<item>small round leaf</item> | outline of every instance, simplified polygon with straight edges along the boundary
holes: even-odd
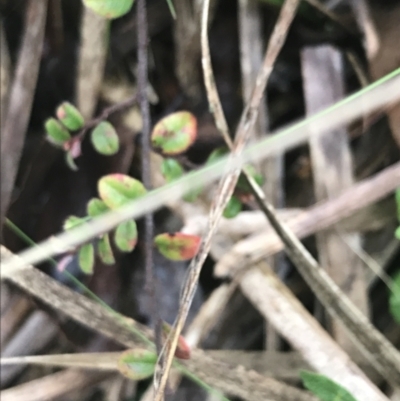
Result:
[[[134,0],[83,0],[84,5],[92,10],[99,15],[108,19],[114,19],[122,16],[129,12],[132,7]]]
[[[162,255],[171,260],[180,261],[188,260],[192,258],[197,254],[201,240],[198,236],[186,234],[178,232],[179,233],[165,233],[157,235],[154,239],[154,242],[157,248]]]
[[[194,115],[188,112],[183,111],[172,114],[162,119],[157,123],[152,132],[151,137],[152,146],[156,149],[159,149],[164,155],[176,155],[185,152],[195,141],[197,134],[197,121]]]
[[[131,252],[135,247],[137,243],[138,234],[137,232],[137,228],[136,224],[134,220],[129,220],[118,225],[116,229],[114,237],[114,241],[116,245],[121,251],[126,252]]]
[[[223,212],[223,216],[228,219],[233,218],[239,214],[242,209],[242,204],[240,200],[236,197],[232,196],[228,202]]]
[[[391,291],[389,299],[389,309],[392,316],[395,321],[399,324],[400,324],[400,272],[398,272],[394,277],[393,279],[393,283],[391,287]]]
[[[168,183],[171,182],[176,179],[180,178],[184,173],[184,171],[181,165],[177,160],[169,158],[165,159],[164,159],[161,165],[161,171],[163,175]]]
[[[63,225],[63,229],[66,230],[68,230],[83,224],[86,222],[86,219],[75,216],[69,216],[65,221]]]
[[[210,165],[215,162],[219,161],[222,157],[228,154],[228,149],[225,147],[220,147],[211,152],[211,153],[208,157],[206,163],[207,166]]]
[[[100,154],[107,155],[113,155],[117,153],[119,149],[119,138],[112,124],[108,122],[104,121],[97,125],[91,133],[91,141],[94,147]]]
[[[92,244],[85,244],[80,248],[78,257],[80,269],[86,274],[91,274],[93,273],[94,261],[94,248]]]
[[[132,380],[136,381],[145,379],[153,375],[155,368],[157,357],[156,353],[148,350],[142,349],[134,349],[123,352],[118,361],[118,371],[126,377]]]
[[[63,125],[72,131],[75,131],[82,128],[84,125],[84,119],[82,115],[78,109],[69,102],[64,102],[56,109],[56,114],[57,118],[61,121]]]
[[[115,260],[111,246],[109,236],[110,235],[106,234],[102,236],[98,242],[97,247],[98,254],[103,263],[107,265],[113,265],[115,262]]]
[[[140,181],[126,175],[120,174],[112,174],[102,177],[98,182],[98,190],[100,197],[109,208],[116,209],[122,206],[132,200],[146,194],[146,189]]]
[[[96,217],[101,215],[105,213],[110,210],[106,204],[105,203],[105,202],[97,198],[92,198],[89,202],[87,206],[87,211],[89,216],[92,217]]]
[[[63,127],[61,123],[54,118],[48,118],[45,123],[45,128],[47,135],[47,140],[54,145],[61,147],[72,138],[68,130],[64,127]]]

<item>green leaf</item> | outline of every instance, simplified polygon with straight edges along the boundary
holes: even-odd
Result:
[[[185,152],[195,141],[197,134],[197,121],[194,115],[188,112],[183,111],[172,114],[162,119],[157,123],[152,132],[151,137],[152,146],[156,149],[160,150],[164,155],[176,155]]]
[[[197,236],[178,232],[176,233],[165,233],[157,235],[154,239],[154,242],[157,248],[162,255],[171,260],[180,261],[188,260],[192,258],[197,254],[201,240],[201,238]]]
[[[130,201],[146,194],[146,189],[140,181],[126,175],[120,174],[112,174],[102,177],[98,182],[98,190],[100,197],[109,208],[116,209],[124,205]]]
[[[395,237],[400,240],[400,226],[396,229],[395,233]]]
[[[119,149],[119,138],[117,133],[112,124],[108,122],[104,121],[97,125],[91,133],[91,141],[94,147],[100,154],[107,155],[113,155],[117,153]]]
[[[65,160],[69,168],[74,171],[78,171],[78,168],[76,164],[73,156],[71,151],[67,151],[65,154]]]
[[[400,221],[400,188],[398,188],[395,192],[395,196],[397,207],[397,216],[399,223]]]
[[[233,218],[239,214],[242,209],[242,204],[240,200],[235,196],[232,196],[228,203],[227,204],[223,212],[223,216],[228,219]]]
[[[301,371],[300,374],[302,380],[305,387],[314,394],[322,401],[357,401],[346,389],[330,379],[326,376],[306,371]]]
[[[391,287],[391,291],[389,299],[389,309],[392,316],[395,321],[400,324],[400,271],[394,276],[393,281],[393,283]]]
[[[48,118],[45,123],[45,128],[47,135],[47,140],[51,143],[57,146],[62,147],[66,141],[67,142],[72,138],[68,130],[64,127],[62,125],[59,121],[54,118]]]
[[[220,147],[211,152],[211,153],[208,157],[206,163],[207,167],[208,166],[218,161],[224,156],[228,154],[228,149],[225,147]]]
[[[64,230],[68,230],[83,224],[86,222],[86,219],[75,216],[69,216],[65,221],[63,225],[63,228]]]
[[[92,198],[89,202],[87,206],[87,212],[90,217],[96,217],[101,215],[105,213],[110,210],[106,204],[105,203],[105,202],[97,198]]]
[[[118,368],[121,374],[128,378],[132,380],[142,380],[152,376],[154,372],[157,359],[157,356],[155,352],[143,349],[134,349],[123,352],[121,356],[118,361]]]
[[[184,171],[180,163],[174,159],[169,158],[165,158],[167,159],[164,159],[161,165],[161,171],[163,175],[168,183],[172,181],[181,177],[184,173]]]
[[[56,109],[56,114],[57,118],[61,121],[63,125],[69,129],[69,130],[74,131],[81,129],[84,125],[84,119],[82,115],[78,109],[69,102],[64,102]]]
[[[114,19],[122,16],[129,12],[132,7],[134,0],[83,0],[84,5],[92,10],[99,15],[108,19]]]
[[[104,234],[100,239],[97,245],[97,248],[98,254],[103,263],[109,265],[113,265],[115,262],[115,260],[111,246],[109,236],[108,234]]]
[[[78,256],[79,264],[81,268],[82,271],[86,274],[91,274],[93,273],[94,261],[94,248],[92,244],[85,244],[80,248]]]
[[[129,220],[118,225],[116,229],[114,237],[114,241],[116,245],[121,251],[126,252],[130,252],[136,247],[137,241],[138,236],[136,222],[133,220]]]

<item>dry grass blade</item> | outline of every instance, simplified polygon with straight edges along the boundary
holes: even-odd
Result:
[[[282,8],[270,40],[261,69],[258,74],[252,95],[243,113],[238,127],[233,145],[230,139],[227,125],[215,86],[209,54],[208,37],[207,32],[208,24],[209,0],[205,0],[203,6],[201,29],[202,49],[204,53],[202,59],[207,91],[211,108],[214,112],[217,126],[221,131],[226,142],[231,148],[232,155],[241,155],[256,122],[259,109],[267,83],[277,57],[282,47],[300,1],[296,0],[286,0]],[[163,397],[179,336],[181,332],[194,296],[202,266],[210,250],[212,238],[217,228],[224,209],[232,194],[241,170],[236,167],[229,170],[222,179],[218,188],[216,200],[212,206],[209,217],[208,229],[206,235],[203,239],[198,253],[192,261],[190,265],[187,279],[182,292],[180,306],[171,337],[166,344],[166,353],[159,375],[155,375],[155,401],[161,401]]]
[[[45,260],[49,257],[66,252],[99,235],[112,229],[120,223],[129,219],[140,217],[149,212],[156,210],[167,203],[179,200],[185,194],[190,191],[209,184],[224,174],[229,160],[225,157],[214,164],[185,175],[181,178],[161,188],[157,189],[117,210],[108,213],[95,219],[91,223],[72,229],[46,240],[39,244],[20,253],[17,258],[14,257],[4,261],[1,270],[1,277],[13,275],[17,269],[25,268],[27,264],[33,264]],[[245,163],[256,162],[265,158],[288,150],[303,143],[309,139],[311,127],[319,126],[323,130],[330,130],[347,123],[386,104],[392,103],[400,98],[398,88],[400,84],[400,69],[397,69],[380,80],[329,108],[309,118],[278,131],[274,135],[247,147],[242,154],[229,159],[230,166],[241,166]]]

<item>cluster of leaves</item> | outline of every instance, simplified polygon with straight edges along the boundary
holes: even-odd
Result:
[[[168,182],[178,179],[184,174],[184,168],[177,159],[190,148],[197,138],[197,121],[194,115],[186,111],[180,111],[165,117],[156,124],[151,135],[151,142],[153,149],[161,154],[164,158],[160,171]],[[131,177],[121,174],[112,174],[101,178],[98,183],[99,198],[93,199],[87,204],[87,217],[70,216],[65,223],[64,229],[69,229],[85,223],[111,210],[115,210],[129,202],[145,194],[146,190],[141,182]],[[80,148],[83,137],[82,133],[86,132],[84,120],[80,112],[71,103],[63,102],[56,110],[57,118],[49,118],[45,124],[47,138],[50,142],[66,151],[68,164],[74,168],[73,159],[80,155]],[[161,254],[172,260],[188,260],[196,254],[200,243],[200,237],[179,233],[164,233],[154,237],[154,243]],[[90,275],[93,271],[96,252],[104,264],[115,264],[115,259],[113,253],[109,234],[105,234],[97,239],[96,244],[88,243],[81,246],[79,250],[79,262],[83,272]],[[112,124],[106,121],[102,121],[95,125],[90,135],[91,142],[97,152],[107,156],[115,154],[119,148],[118,134]],[[122,252],[130,252],[136,247],[138,235],[136,223],[132,220],[119,224],[115,230],[113,236],[115,246]],[[242,206],[252,194],[244,177],[240,176],[235,191],[224,212],[225,218],[232,218],[242,210]],[[208,165],[214,163],[229,151],[224,148],[214,150],[207,161]],[[202,190],[201,188],[186,195],[184,199],[189,202],[195,200]],[[255,172],[254,168],[247,165],[247,169],[258,183],[262,184],[262,177]],[[80,133],[73,135],[80,129]]]
[[[92,219],[97,217],[111,210],[115,210],[125,205],[131,201],[146,194],[146,190],[141,182],[133,178],[123,174],[111,174],[101,178],[98,182],[98,188],[99,198],[95,198],[89,201],[87,208],[87,217],[70,216],[65,222],[64,229],[67,230],[86,223]],[[192,258],[197,252],[200,242],[200,237],[179,233],[164,233],[157,235],[154,239],[154,243],[161,254],[172,260],[187,260]],[[78,252],[78,257],[80,266],[83,272],[87,274],[92,274],[95,260],[95,251],[97,250],[98,256],[104,264],[110,265],[116,263],[111,245],[110,237],[107,232],[101,236],[97,241],[96,246],[92,243],[88,243],[81,246]],[[136,245],[138,238],[137,226],[135,220],[128,220],[118,225],[114,231],[113,238],[115,246],[122,252],[132,252]]]
[[[56,118],[48,118],[45,123],[45,128],[47,136],[47,140],[54,145],[63,149],[66,153],[66,158],[67,164],[74,170],[78,170],[74,160],[81,155],[81,143],[83,139],[82,133],[77,133],[84,128],[84,118],[78,109],[69,102],[64,102],[56,108]],[[113,155],[117,153],[119,149],[119,138],[112,124],[106,121],[102,121],[94,127],[91,133],[91,141],[94,147],[100,154],[107,155]]]

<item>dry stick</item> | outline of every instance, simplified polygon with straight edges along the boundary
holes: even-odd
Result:
[[[285,245],[285,251],[322,304],[332,316],[340,319],[356,344],[377,370],[394,386],[400,385],[400,354],[396,349],[370,322],[354,305],[319,265],[292,231],[284,224],[280,222],[273,207],[267,202],[262,191],[257,191],[255,195],[272,225]]]
[[[249,99],[257,77],[257,74],[262,64],[262,51],[263,45],[262,36],[262,20],[260,12],[260,4],[254,0],[239,0],[239,21],[240,59],[242,75],[243,97],[246,102]],[[258,167],[259,171],[266,179],[262,187],[266,196],[272,203],[276,207],[282,207],[284,198],[283,187],[283,155],[282,154],[268,158],[260,163]],[[260,105],[259,113],[253,135],[254,139],[259,139],[263,137],[268,130],[268,112],[266,102],[266,91],[264,97]],[[279,337],[274,329],[265,321],[265,348],[271,350],[279,348]],[[280,255],[270,258],[268,262],[274,270],[279,269],[282,260]]]
[[[77,105],[85,119],[91,119],[96,106],[103,78],[107,52],[107,36],[109,25],[109,21],[93,12],[90,8],[83,7],[83,12],[81,24],[81,32],[79,57],[78,66],[78,75],[76,91]]]
[[[64,253],[114,228],[122,222],[140,217],[147,213],[156,210],[169,202],[174,202],[190,191],[209,184],[225,174],[227,166],[241,167],[245,163],[257,162],[266,157],[292,149],[308,140],[310,135],[310,129],[317,124],[323,129],[330,130],[352,121],[364,113],[369,113],[377,108],[400,99],[398,88],[400,84],[400,68],[393,71],[368,87],[344,99],[333,106],[315,115],[277,131],[275,135],[264,139],[253,145],[248,146],[241,154],[223,158],[211,165],[189,173],[173,182],[152,191],[140,198],[132,201],[117,210],[108,212],[104,216],[100,216],[87,224],[67,231],[51,237],[34,246],[22,251],[19,258],[13,258],[4,262],[0,271],[0,277],[12,274],[17,269],[24,269],[27,264],[38,263],[52,256]]]
[[[332,131],[321,133],[317,132],[310,139],[310,149],[313,172],[315,200],[320,201],[333,198],[338,195],[344,190],[350,188],[354,182],[352,167],[352,159],[347,130],[343,127]],[[361,248],[361,239],[359,233],[351,233],[343,234],[343,238],[334,230],[328,230],[317,234],[318,257],[321,265],[333,280],[346,294],[349,298],[365,315],[369,316],[368,304],[367,285],[364,268],[361,261],[343,241],[351,243],[356,248]],[[344,92],[342,56],[339,51],[328,45],[304,48],[301,53],[301,60],[303,79],[303,87],[305,98],[307,114],[311,115],[343,98]],[[341,347],[352,356],[358,351],[348,336],[340,321],[330,320],[333,336]],[[319,304],[316,313],[322,311]]]
[[[143,121],[141,142],[142,148],[142,155],[141,159],[142,163],[142,182],[146,189],[151,190],[151,175],[150,156],[151,152],[150,135],[151,120],[149,103],[147,94],[148,80],[148,56],[147,52],[148,42],[148,32],[146,2],[145,0],[137,0],[137,31],[138,45],[137,49],[138,63],[138,74],[137,76],[140,107]],[[152,304],[152,316],[154,321],[157,352],[159,353],[161,349],[161,323],[158,311],[158,297],[156,293],[156,279],[153,267],[153,243],[154,227],[153,214],[149,213],[145,215],[145,231],[144,235],[145,247],[145,261],[146,289],[149,293]]]
[[[357,400],[380,401],[387,401],[387,399],[381,392],[365,375],[362,371],[348,356],[332,338],[319,324],[287,287],[283,284],[277,276],[265,262],[261,262],[257,267],[248,271],[239,278],[241,290],[264,317],[272,322],[277,329],[294,348],[298,350],[305,360],[320,373],[325,375],[344,386]]]
[[[335,198],[330,200],[318,203],[294,218],[289,218],[286,224],[297,237],[302,238],[332,226],[357,211],[383,198],[392,192],[400,185],[400,161],[372,177],[366,179],[354,185]],[[247,266],[258,262],[264,258],[283,249],[283,242],[276,234],[269,232],[256,235],[241,241],[227,254],[218,262],[213,273],[218,277],[236,274],[240,270]]]
[[[110,312],[86,297],[71,290],[40,271],[34,267],[28,265],[24,269],[20,269],[7,276],[7,280],[26,292],[37,298],[58,311],[84,325],[129,348],[146,347],[152,347],[152,332],[149,328],[115,312]],[[191,379],[198,383],[200,379],[205,383],[218,389],[237,396],[247,395],[246,400],[261,401],[268,399],[308,401],[315,401],[314,397],[305,392],[293,388],[278,381],[214,359],[199,350],[193,350],[191,359],[182,364],[176,366],[180,371]],[[19,258],[3,246],[0,246],[1,259]],[[282,398],[274,397],[278,394],[282,394]],[[252,397],[253,389],[257,397]]]
[[[63,371],[51,374],[44,377],[27,382],[5,390],[1,391],[0,395],[1,401],[53,401],[72,392],[92,387],[96,385],[112,375],[107,372],[96,372],[84,371],[76,369],[69,369]]]
[[[154,400],[161,401],[168,378],[168,374],[173,360],[175,350],[195,292],[200,272],[211,246],[212,237],[216,230],[223,211],[234,189],[241,170],[236,167],[231,169],[220,182],[217,198],[210,211],[209,226],[207,234],[203,239],[198,253],[192,261],[189,267],[188,276],[181,297],[181,304],[171,337],[167,343],[167,353],[161,369],[161,376],[155,375],[156,394]],[[285,40],[288,30],[296,12],[300,0],[286,0],[282,8],[270,40],[261,70],[258,75],[253,93],[242,115],[237,132],[231,155],[236,156],[242,153],[251,131],[255,124],[259,108],[268,79],[271,73],[276,59]],[[223,112],[215,88],[212,96],[215,96],[209,100],[212,111],[217,114],[216,122],[228,145],[231,144],[227,125],[223,116]],[[202,24],[201,29],[202,51],[208,49],[208,63],[210,58],[209,51],[207,30],[208,26],[208,18],[209,0],[205,0],[203,4]],[[214,85],[211,68],[207,64],[207,54],[203,54],[204,75],[208,96]]]
[[[48,1],[46,0],[39,1],[35,0],[30,0],[27,5],[24,33],[21,44],[21,48],[17,64],[13,83],[11,88],[6,118],[2,127],[1,136],[1,170],[2,174],[1,185],[0,212],[0,228],[1,228],[11,200],[13,189],[17,174],[20,159],[30,116],[42,52]]]
[[[0,22],[0,124],[2,129],[6,115],[8,100],[11,72],[11,61],[7,42],[5,36],[3,19]]]

